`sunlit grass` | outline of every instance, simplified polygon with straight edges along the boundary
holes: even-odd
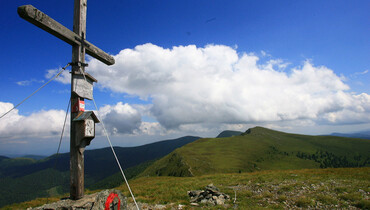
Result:
[[[11,210],[26,209],[29,207],[34,207],[41,206],[48,203],[52,203],[60,200],[60,197],[56,197],[52,198],[40,198],[30,201],[23,202],[18,204],[9,205],[1,208],[2,209],[7,210]]]
[[[317,205],[340,205],[344,207],[360,205],[365,207],[367,203],[357,192],[359,189],[370,190],[370,168],[341,168],[339,169],[318,169],[267,171],[248,173],[223,174],[181,178],[177,177],[142,177],[131,181],[131,186],[138,198],[139,202],[150,203],[160,203],[165,204],[172,203],[189,205],[189,197],[186,195],[188,190],[202,189],[207,185],[211,183],[215,184],[221,191],[230,195],[233,201],[236,188],[238,208],[257,208],[261,207],[276,208],[281,208],[285,205],[284,202],[304,208]],[[122,185],[119,189],[129,196],[126,187]],[[233,205],[232,200],[228,204]],[[330,194],[337,195],[336,197]]]
[[[356,139],[325,136],[313,136],[290,134],[275,131],[259,127],[251,129],[251,133],[243,135],[226,138],[208,138],[200,139],[177,149],[163,158],[155,162],[140,175],[145,176],[199,176],[218,173],[238,173],[267,170],[291,170],[321,168],[331,168],[369,166],[368,159],[368,155],[369,141],[364,139]]]
[[[343,208],[356,207],[365,209],[369,207],[369,202],[361,192],[368,194],[370,189],[370,168],[340,168],[338,169],[318,169],[262,171],[260,172],[225,174],[208,175],[197,177],[141,177],[136,179],[130,180],[130,186],[138,202],[151,205],[158,204],[162,204],[175,206],[179,204],[185,205],[190,208],[189,198],[186,192],[192,190],[200,190],[211,183],[218,187],[220,191],[230,195],[231,200],[227,202],[227,207],[215,207],[205,206],[212,209],[232,208],[236,205],[238,209],[258,209],[262,208],[277,209],[291,208],[295,207],[304,208]],[[4,209],[24,209],[39,206],[48,202],[56,201],[60,198],[41,198],[35,200],[5,207]],[[128,198],[128,203],[133,202],[125,184],[124,184],[117,188],[123,192]],[[85,194],[92,193],[96,191],[90,191]],[[236,198],[236,204],[232,203]]]

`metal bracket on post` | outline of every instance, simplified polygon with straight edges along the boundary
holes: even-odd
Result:
[[[84,67],[88,67],[88,64],[86,63],[84,63],[80,61],[78,62],[72,62],[70,63],[72,67],[73,66]]]

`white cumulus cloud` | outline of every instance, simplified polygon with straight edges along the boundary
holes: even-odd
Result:
[[[55,80],[62,83],[63,84],[70,84],[71,82],[71,74],[66,70],[64,70]],[[53,77],[61,71],[61,69],[50,69],[49,71],[48,69],[45,75],[45,76],[47,79],[51,79]]]
[[[141,121],[141,115],[138,110],[137,110],[130,105],[126,103],[126,104],[119,102],[115,105],[105,105],[99,109],[99,115],[103,118],[106,128],[109,133],[114,135],[123,134],[132,134],[136,131],[140,129]]]
[[[144,44],[131,49],[125,49],[115,56],[116,64],[112,66],[107,66],[95,60],[90,61],[87,71],[99,79],[98,85],[116,92],[129,94],[138,96],[143,99],[151,100],[152,104],[150,111],[151,115],[163,126],[168,129],[192,124],[207,123],[217,123],[232,124],[297,120],[312,120],[323,123],[357,123],[370,122],[369,95],[365,93],[357,95],[348,92],[349,87],[340,76],[336,75],[334,71],[324,66],[316,66],[310,61],[305,61],[302,66],[286,70],[289,64],[279,59],[268,61],[262,64],[258,63],[259,57],[250,53],[238,52],[232,47],[221,45],[208,45],[204,47],[198,47],[194,45],[184,46],[177,46],[170,49],[166,49],[152,44]],[[127,105],[129,124],[116,127],[118,132],[131,132],[140,125],[139,114],[131,110]],[[118,111],[114,111],[107,117],[119,124],[118,120],[123,118],[117,116]],[[120,104],[121,110],[126,105]]]
[[[51,136],[60,135],[65,117],[65,111],[61,110],[43,110],[33,113],[30,116],[20,115],[17,109],[14,110],[0,119],[0,138],[5,138],[9,139],[27,137],[46,137]],[[0,116],[15,106],[12,103],[0,102]]]
[[[34,83],[44,83],[44,80],[41,80],[31,79],[29,80],[25,80],[16,82],[17,85],[22,86],[28,86]]]
[[[6,140],[13,139],[36,137],[44,138],[46,137],[59,136],[61,133],[66,113],[62,110],[43,110],[35,112],[27,116],[19,114],[18,109],[14,109],[2,118],[0,120],[0,139],[2,138]],[[119,102],[114,105],[105,105],[99,109],[99,115],[105,123],[106,128],[109,133],[114,135],[127,134],[147,134],[151,135],[156,134],[163,128],[157,123],[150,123],[148,122],[142,123],[140,109],[139,110],[128,104],[124,104]],[[0,102],[0,116],[15,106],[12,103]],[[65,136],[69,136],[69,130],[70,122],[68,113],[64,135]],[[98,134],[102,134],[102,126],[97,125]]]

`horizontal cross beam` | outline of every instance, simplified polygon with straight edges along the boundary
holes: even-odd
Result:
[[[18,12],[19,16],[31,23],[44,30],[50,33],[68,43],[72,45],[81,45],[86,48],[86,53],[95,58],[108,65],[113,65],[115,62],[114,58],[100,49],[81,37],[77,34],[67,28],[36,8],[31,5],[24,5],[19,7],[18,8]]]

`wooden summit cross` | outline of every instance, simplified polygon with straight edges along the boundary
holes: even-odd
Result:
[[[82,198],[84,194],[84,149],[95,136],[95,122],[99,122],[93,112],[84,112],[84,99],[93,99],[92,94],[92,86],[93,82],[97,82],[91,75],[86,74],[87,82],[81,73],[85,74],[85,52],[95,58],[108,65],[112,65],[115,63],[114,58],[89,42],[85,40],[86,36],[86,20],[87,0],[74,0],[74,11],[73,32],[31,5],[26,5],[18,7],[18,12],[19,16],[40,28],[46,31],[72,45],[72,65],[71,94],[71,113],[70,146],[70,198],[76,200]]]

